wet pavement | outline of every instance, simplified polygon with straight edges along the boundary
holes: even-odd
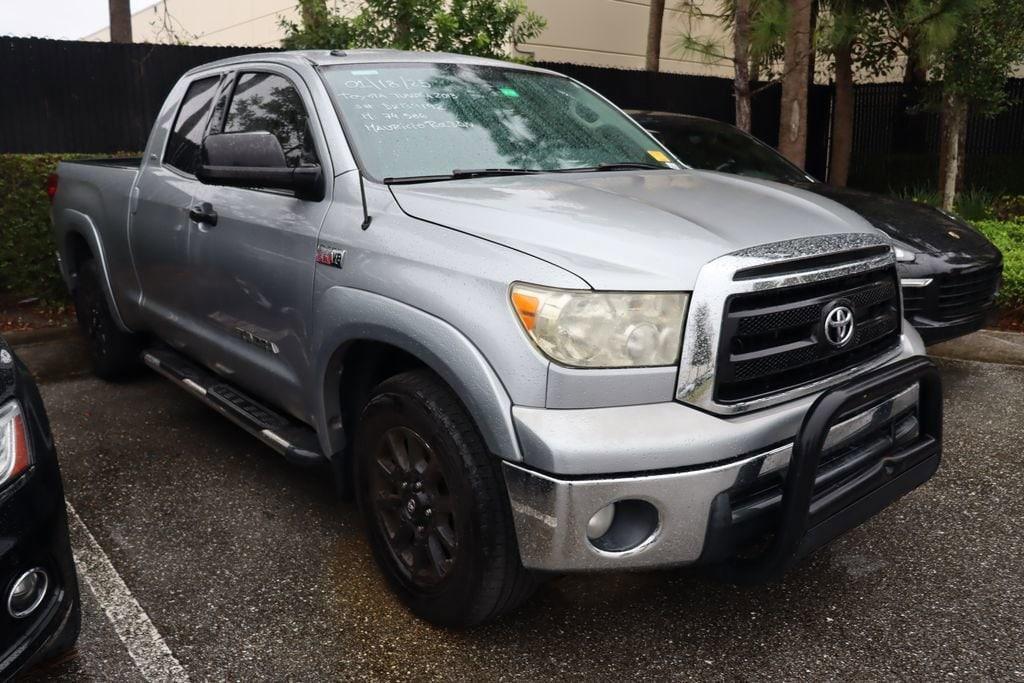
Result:
[[[181,391],[150,374],[118,386],[85,377],[44,385],[43,391],[62,462],[68,500],[175,658],[193,680],[492,679],[831,679],[1024,678],[1024,453],[1024,367],[942,360],[947,402],[945,461],[935,479],[804,563],[781,584],[757,588],[731,588],[697,572],[683,570],[563,577],[547,583],[526,607],[498,623],[469,632],[447,632],[416,621],[391,595],[372,564],[353,504],[336,501],[325,472],[292,468],[270,450]],[[142,681],[146,663],[131,655],[91,590],[84,585],[84,628],[75,654],[34,674],[37,679]]]

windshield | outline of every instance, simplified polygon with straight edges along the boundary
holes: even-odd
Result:
[[[737,129],[723,124],[701,121],[644,119],[640,121],[663,143],[685,164],[692,168],[717,171],[787,183],[808,182],[808,177],[773,149]]]
[[[455,171],[524,169],[546,171],[588,168],[611,164],[634,164],[679,168],[666,151],[645,131],[597,95],[567,78],[509,67],[430,63],[426,64],[380,64],[324,67],[323,76],[340,112],[365,173],[378,180],[450,175]]]

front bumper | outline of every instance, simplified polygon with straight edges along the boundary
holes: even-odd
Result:
[[[991,321],[996,311],[996,298],[1001,282],[1002,263],[1000,259],[979,260],[963,265],[951,265],[946,261],[957,258],[955,254],[924,258],[917,264],[901,264],[900,273],[905,318],[912,324],[928,346],[979,330]]]
[[[819,411],[822,400],[843,391],[843,385],[821,395],[809,409],[796,438],[752,454],[720,460],[721,464],[686,467],[673,470],[601,477],[554,475],[506,462],[504,471],[524,566],[538,570],[557,571],[624,569],[721,562],[781,524],[788,474],[807,457],[793,452],[808,434],[808,420]],[[871,404],[827,415],[821,431],[820,468],[816,462],[803,522],[812,521],[815,541],[799,552],[805,554],[878,510],[929,478],[938,466],[940,436],[935,431],[942,412],[934,397],[938,386],[928,385],[928,395],[922,398],[925,384],[907,375],[891,379],[891,365],[878,371],[887,376],[884,388]],[[626,528],[608,530],[627,542],[614,546],[587,538],[588,523],[597,512],[613,503],[626,514],[615,515]],[[902,362],[899,367],[928,362],[919,358]]]
[[[3,598],[0,602],[0,680],[28,666],[46,651],[48,644],[60,638],[63,628],[77,628],[70,618],[78,600],[78,587],[72,559],[65,513],[62,499],[59,506],[39,506],[40,501],[52,497],[52,489],[40,497],[46,477],[36,470],[22,478],[28,481],[16,483],[17,490],[9,492],[8,500],[0,500],[0,588]],[[37,567],[45,570],[49,578],[47,593],[41,606],[27,618],[15,619],[7,611],[6,598],[20,574]]]
[[[52,439],[41,400],[34,386],[25,380],[15,396],[21,403],[26,422],[33,463],[27,472],[0,490],[0,680],[7,680],[56,650],[65,648],[75,640],[79,626],[79,593],[69,536],[62,481]],[[43,569],[48,577],[47,588],[40,604],[32,613],[20,618],[13,617],[8,610],[8,597],[16,581],[26,572],[37,568]]]

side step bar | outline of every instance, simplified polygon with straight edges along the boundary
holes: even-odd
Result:
[[[316,434],[312,429],[278,413],[260,403],[215,375],[199,367],[173,351],[163,348],[145,350],[141,356],[146,365],[170,380],[262,441],[283,456],[291,463],[300,466],[313,466],[327,461],[320,449]]]

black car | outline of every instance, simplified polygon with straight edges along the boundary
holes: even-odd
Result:
[[[815,179],[794,165],[769,146],[729,124],[698,117],[659,112],[629,111],[633,118],[663,142],[685,164],[694,169],[718,171],[774,181],[801,188],[832,200],[853,210],[892,238],[895,244],[902,286],[905,316],[920,333],[925,343],[932,344],[981,329],[993,311],[1002,271],[1002,254],[987,238],[963,220],[928,205],[850,189],[831,186]]]
[[[70,545],[62,481],[47,417],[38,390],[23,364],[14,356],[6,342],[0,337],[0,680],[6,680],[43,659],[62,653],[74,645],[80,629],[80,608],[77,578]]]

